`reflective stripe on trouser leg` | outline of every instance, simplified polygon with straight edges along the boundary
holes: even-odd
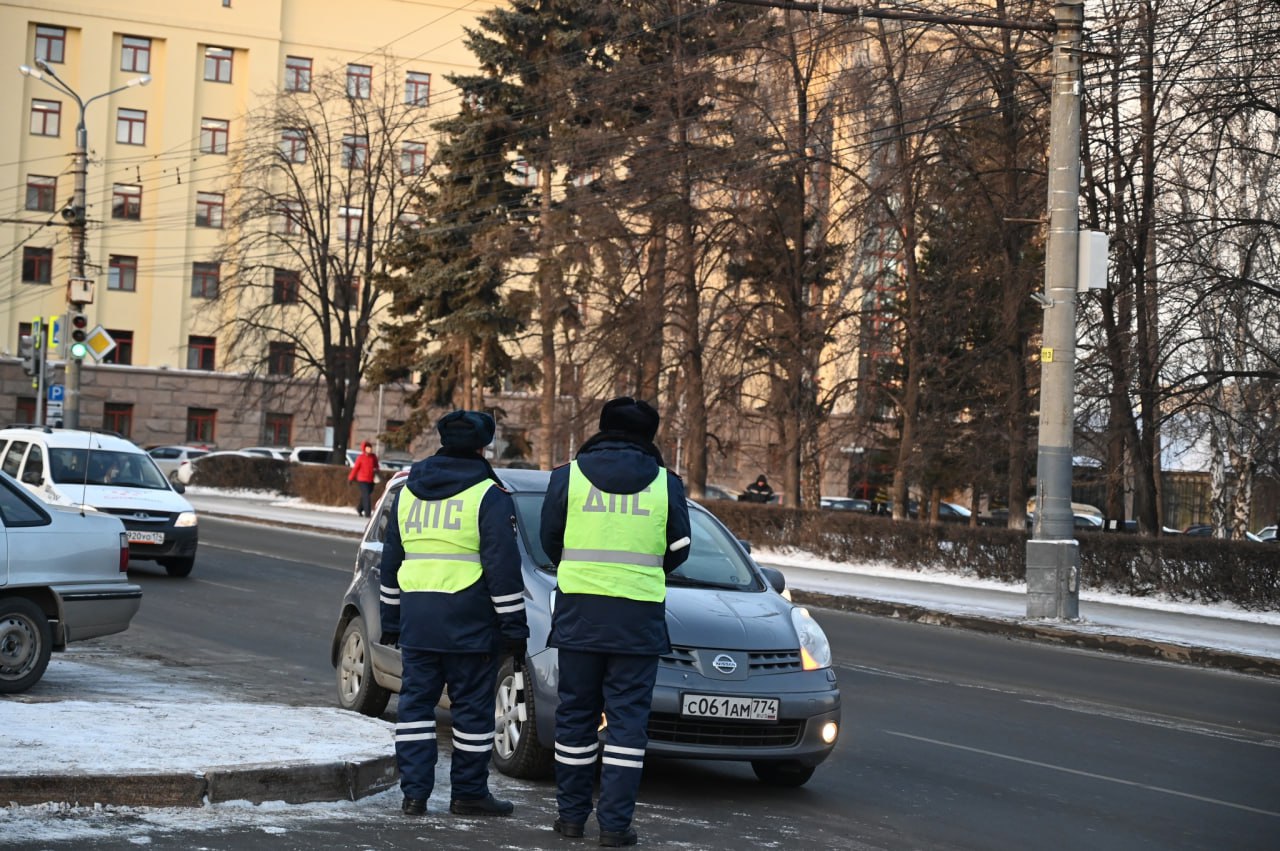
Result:
[[[474,800],[485,798],[489,793],[488,776],[495,731],[494,698],[498,666],[496,656],[488,654],[460,653],[446,655],[444,663],[451,704],[450,711],[453,725],[451,778],[453,799]]]
[[[608,655],[603,685],[604,712],[608,722],[605,733],[597,817],[602,830],[620,832],[630,828],[642,774],[643,756],[647,743],[647,729],[658,662],[658,656]]]
[[[591,814],[599,727],[603,703],[602,683],[607,655],[567,650],[562,648],[558,652],[559,677],[555,732],[555,765],[558,813],[563,821],[574,824],[583,824]]]
[[[442,655],[403,648],[402,653],[402,688],[398,703],[395,733],[395,747],[403,794],[407,797],[426,800],[434,788],[434,776],[438,753],[436,734],[435,709],[445,683]]]

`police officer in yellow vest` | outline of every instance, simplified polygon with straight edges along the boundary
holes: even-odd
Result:
[[[442,441],[439,453],[413,464],[406,484],[395,497],[383,547],[380,585],[381,643],[401,646],[403,678],[394,737],[406,815],[423,815],[433,787],[437,754],[436,705],[447,684],[451,701],[453,751],[450,812],[464,815],[510,815],[513,804],[494,798],[488,787],[488,769],[495,732],[493,702],[499,661],[505,654],[525,658],[527,631],[521,562],[515,538],[514,504],[481,452],[493,439],[496,424],[487,413],[454,410],[436,423]]]
[[[605,404],[600,419],[600,432],[583,444],[574,461],[553,471],[542,510],[540,538],[545,552],[558,566],[558,582],[549,645],[558,648],[559,678],[555,738],[558,816],[553,828],[564,837],[581,837],[592,808],[594,769],[598,756],[602,764],[597,815],[602,847],[635,845],[638,837],[631,825],[647,741],[647,727],[659,656],[670,651],[665,618],[665,576],[688,558],[690,529],[688,507],[681,479],[666,469],[655,443],[659,414],[646,402],[622,396]],[[602,752],[598,733],[602,711],[607,719]]]

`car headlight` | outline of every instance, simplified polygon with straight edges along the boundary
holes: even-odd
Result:
[[[832,659],[830,644],[824,632],[806,608],[796,607],[791,610],[791,618],[800,643],[803,670],[815,670],[830,667]]]
[[[195,512],[181,512],[177,517],[174,523],[175,527],[192,527],[197,526],[197,516]]]

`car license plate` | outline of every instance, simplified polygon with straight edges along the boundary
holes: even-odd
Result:
[[[131,543],[163,544],[165,539],[164,533],[160,532],[150,532],[131,530],[126,530],[127,540]]]
[[[778,698],[735,697],[693,694],[683,694],[682,699],[682,716],[712,717],[737,720],[753,720],[776,721],[778,716]]]

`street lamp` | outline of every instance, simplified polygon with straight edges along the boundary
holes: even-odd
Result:
[[[86,212],[87,134],[85,122],[85,112],[88,105],[97,100],[128,89],[149,84],[150,75],[135,77],[123,85],[84,100],[44,60],[36,59],[36,68],[23,64],[19,69],[22,74],[44,83],[73,99],[79,108],[79,119],[76,127],[75,144],[75,157],[73,165],[74,191],[71,205],[62,211],[63,218],[67,220],[72,236],[71,278],[84,280],[86,255]],[[64,396],[65,422],[68,428],[79,429],[81,369],[84,351],[73,351],[66,364],[66,384]],[[92,300],[92,289],[74,291],[68,287],[69,312],[81,315],[86,304]]]

